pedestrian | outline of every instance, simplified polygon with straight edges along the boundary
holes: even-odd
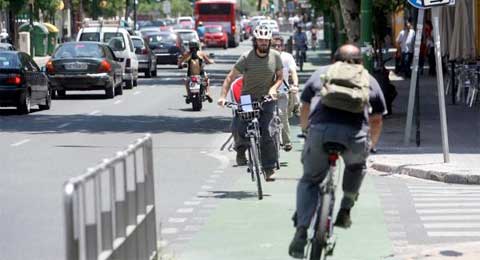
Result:
[[[369,137],[368,112],[370,106],[375,107],[381,111],[386,112],[384,100],[379,98],[382,94],[377,82],[363,67],[361,49],[351,44],[347,44],[340,47],[334,55],[334,64],[321,67],[313,74],[306,83],[301,97],[302,101],[300,123],[303,131],[308,131],[302,155],[303,173],[297,187],[296,212],[293,218],[296,231],[293,239],[289,247],[289,255],[296,258],[304,258],[304,248],[307,243],[307,230],[310,225],[319,201],[319,185],[326,176],[329,167],[328,154],[323,148],[324,144],[330,142],[339,143],[345,147],[342,156],[345,165],[343,177],[343,196],[338,214],[335,223],[337,227],[348,228],[352,223],[350,213],[359,195],[359,191],[366,172],[366,162],[369,152]],[[336,95],[334,89],[349,87],[353,95]],[[362,96],[360,103],[355,97]],[[351,88],[354,83],[355,89]],[[355,102],[356,106],[352,106]]]
[[[404,28],[397,37],[396,42],[400,47],[401,51],[401,70],[407,78],[411,76],[411,67],[413,56],[414,44],[415,32],[409,19],[405,24]]]

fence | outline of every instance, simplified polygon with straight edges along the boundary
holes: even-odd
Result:
[[[71,179],[65,183],[64,190],[65,226],[66,236],[66,260],[105,260],[109,259],[122,260],[137,260],[156,259],[157,255],[156,238],[156,225],[154,191],[152,137],[148,135],[117,154],[114,158],[106,159],[101,163],[93,168],[88,169],[85,174]]]

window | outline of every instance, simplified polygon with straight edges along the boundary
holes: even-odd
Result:
[[[0,68],[8,68],[6,69],[13,68],[17,68],[19,67],[19,63],[18,56],[14,53],[8,53],[2,52],[4,53],[0,53]]]
[[[104,54],[102,49],[99,45],[95,44],[76,43],[74,44],[66,44],[62,45],[56,50],[54,54],[54,58],[69,58],[90,57],[104,57]]]
[[[116,43],[116,47],[118,47],[119,48],[115,48],[114,47],[115,51],[124,50],[126,49],[126,45],[122,33],[114,32],[105,32],[103,37],[103,41],[107,43],[109,43],[112,38],[118,39],[122,42],[122,46],[121,47],[119,43]]]
[[[153,45],[157,44],[176,44],[176,38],[170,35],[152,35],[148,37],[148,39],[149,43]]]
[[[222,27],[206,27],[205,30],[205,32],[214,33],[222,32]]]
[[[80,41],[93,41],[97,42],[100,41],[100,34],[97,32],[83,32],[80,37]]]
[[[199,7],[199,14],[202,15],[230,15],[232,6],[232,4],[223,4],[219,3],[217,4],[209,3],[207,4],[200,4]]]
[[[133,38],[132,40],[134,48],[142,48],[144,47],[143,42],[142,40],[137,38]]]
[[[185,32],[183,33],[178,33],[180,37],[183,41],[187,41],[198,40],[197,35],[195,33],[191,32]]]

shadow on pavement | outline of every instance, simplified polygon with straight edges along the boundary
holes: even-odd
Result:
[[[213,192],[213,196],[200,196],[198,197],[208,198],[227,199],[233,199],[240,200],[253,198],[257,198],[257,194],[256,192],[236,191],[211,191],[212,194]],[[271,196],[272,195],[265,194],[262,196],[267,197]]]

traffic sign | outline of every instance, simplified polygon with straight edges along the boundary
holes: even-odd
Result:
[[[170,14],[171,12],[171,5],[170,1],[163,1],[163,10],[164,14]]]
[[[408,0],[409,3],[416,8],[421,9],[427,9],[433,7],[445,5],[455,5],[455,0]]]

